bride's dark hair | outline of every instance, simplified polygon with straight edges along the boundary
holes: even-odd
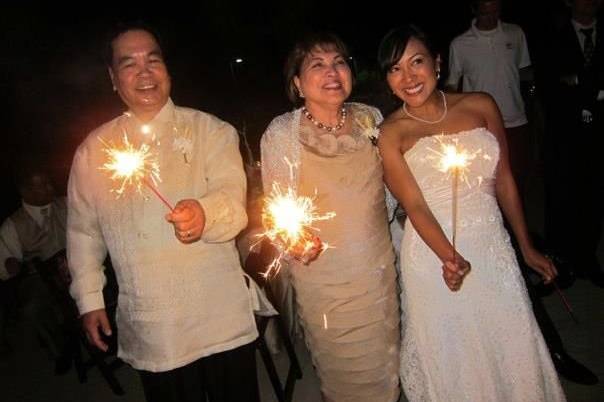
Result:
[[[432,57],[436,59],[437,53],[430,39],[422,29],[413,24],[408,24],[401,27],[393,29],[384,36],[381,41],[378,50],[378,63],[382,74],[386,75],[390,68],[399,61],[405,50],[410,39],[414,38],[422,42]]]

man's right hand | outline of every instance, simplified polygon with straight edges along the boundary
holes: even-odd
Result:
[[[89,342],[101,350],[105,352],[108,350],[108,346],[102,339],[101,331],[106,336],[110,336],[112,333],[108,318],[105,309],[100,309],[98,310],[94,310],[84,314],[81,318],[83,328]]]

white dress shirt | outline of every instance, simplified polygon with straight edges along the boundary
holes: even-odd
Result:
[[[72,278],[71,292],[82,314],[104,307],[102,292],[104,280],[102,263],[108,250],[111,257],[119,286],[117,316],[119,357],[138,369],[159,372],[181,367],[202,357],[239,347],[254,340],[257,335],[250,299],[233,239],[246,225],[245,199],[246,187],[237,134],[232,126],[206,113],[176,106],[169,100],[156,117],[142,129],[142,124],[129,112],[105,124],[91,133],[76,152],[68,185],[68,204],[67,251]],[[129,188],[118,199],[112,190],[120,185],[109,179],[110,173],[99,169],[107,160],[100,138],[106,143],[121,144],[125,133],[134,147],[146,142],[159,162],[161,179],[155,186],[172,203],[185,199],[197,199],[205,210],[206,222],[201,240],[191,244],[182,244],[175,238],[173,226],[164,219],[168,208],[144,185],[139,194],[135,188]]]

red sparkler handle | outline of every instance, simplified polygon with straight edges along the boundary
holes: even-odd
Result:
[[[143,181],[148,188],[152,190],[159,199],[169,208],[171,212],[174,212],[174,208],[172,206],[167,200],[155,187],[151,182],[150,183],[146,177],[142,179],[144,180]]]

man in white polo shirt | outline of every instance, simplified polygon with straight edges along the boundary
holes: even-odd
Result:
[[[521,76],[530,71],[531,61],[523,29],[516,25],[500,21],[500,0],[472,0],[472,7],[475,17],[470,28],[451,42],[449,53],[449,75],[446,85],[449,90],[457,90],[461,78],[463,92],[485,92],[493,96],[501,112],[508,136],[511,166],[521,194],[523,194],[524,186],[523,178],[526,174],[530,157],[530,143],[531,133],[529,129],[520,87]]]

